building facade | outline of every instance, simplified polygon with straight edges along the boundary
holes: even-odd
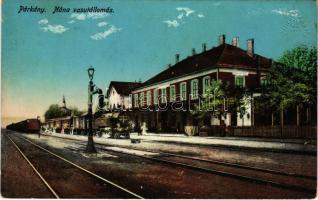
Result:
[[[199,97],[205,93],[212,80],[219,80],[229,88],[246,88],[251,91],[251,95],[243,98],[247,102],[246,111],[243,115],[238,115],[234,116],[230,112],[221,118],[209,118],[211,125],[240,126],[252,126],[254,113],[251,105],[253,98],[257,94],[257,90],[262,84],[266,84],[267,80],[266,77],[272,65],[272,60],[257,54],[254,51],[254,40],[250,38],[247,42],[245,51],[239,47],[239,41],[238,37],[233,38],[232,44],[226,44],[225,35],[219,36],[219,45],[208,50],[205,44],[202,45],[202,52],[196,53],[193,48],[192,55],[180,61],[179,53],[176,56],[176,63],[143,83],[131,91],[130,96],[132,104],[132,111],[129,115],[138,127],[145,123],[149,131],[177,132],[190,134],[192,135],[198,132],[196,119],[190,114],[191,106],[199,101]],[[176,111],[172,106],[181,106],[188,108],[183,111]]]
[[[111,81],[106,95],[107,103],[107,109],[111,111],[112,111],[129,108],[133,106],[132,105],[131,91],[135,88],[141,85],[141,83],[137,82],[127,82]]]

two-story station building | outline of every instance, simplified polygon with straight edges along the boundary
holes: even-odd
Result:
[[[266,77],[273,63],[271,59],[259,55],[254,52],[254,39],[247,40],[246,50],[240,48],[238,37],[233,38],[232,44],[226,44],[225,35],[219,36],[219,45],[208,50],[205,43],[202,46],[202,52],[196,53],[194,48],[191,55],[183,60],[179,60],[179,54],[176,55],[176,64],[167,66],[168,68],[143,83],[131,91],[130,96],[132,108],[129,114],[131,118],[138,127],[145,122],[149,131],[178,132],[185,132],[190,135],[197,133],[197,122],[190,113],[189,108],[182,111],[176,111],[169,106],[175,102],[182,102],[182,106],[188,108],[193,103],[198,101],[199,96],[203,94],[212,80],[221,80],[222,84],[225,84],[233,88],[238,87],[244,87],[253,91],[267,82]],[[249,104],[243,117],[238,115],[234,116],[229,113],[220,119],[210,119],[211,125],[242,126],[252,126],[254,122],[254,113],[251,105],[253,94],[246,98]]]

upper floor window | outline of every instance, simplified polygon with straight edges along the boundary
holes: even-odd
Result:
[[[261,82],[260,81],[261,86],[266,86],[270,83],[269,82],[266,76],[262,76],[260,80]]]
[[[158,104],[158,89],[154,89],[154,104]]]
[[[191,99],[197,99],[198,97],[198,81],[199,80],[195,79],[191,81]]]
[[[147,105],[151,105],[151,91],[147,91],[147,96],[146,97],[147,101]]]
[[[245,76],[235,76],[235,87],[245,87]]]
[[[144,92],[141,92],[140,95],[140,106],[144,106]]]
[[[170,88],[170,100],[171,102],[176,100],[176,94],[175,85],[171,85]]]
[[[203,94],[207,94],[207,90],[210,85],[210,78],[211,77],[207,76],[203,78],[203,84],[202,82],[203,88]]]
[[[186,82],[182,82],[181,84],[180,82],[180,100],[186,100],[187,98],[186,92],[187,92],[186,86]]]
[[[167,98],[166,89],[167,88],[162,88],[161,91],[161,103],[166,103],[167,101],[166,96]]]
[[[139,98],[138,100],[138,94],[134,94],[134,107],[138,107],[138,102]]]

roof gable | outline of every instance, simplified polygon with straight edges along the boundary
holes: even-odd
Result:
[[[130,94],[131,90],[132,90],[137,87],[141,85],[141,83],[137,82],[123,82],[115,81],[111,81],[109,86],[109,90],[107,91],[107,95],[109,98],[110,89],[113,88],[114,88],[116,92],[120,95],[122,95],[126,96]]]

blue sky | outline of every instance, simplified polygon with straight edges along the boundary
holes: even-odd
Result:
[[[167,64],[174,63],[174,55],[179,52],[182,59],[190,55],[193,47],[200,53],[202,43],[207,43],[208,48],[216,46],[218,35],[225,34],[228,42],[235,36],[239,37],[240,48],[246,49],[246,39],[255,38],[255,52],[270,58],[277,59],[284,51],[300,45],[316,46],[316,1],[253,1],[249,0],[235,1],[161,1],[157,0],[141,1],[127,0],[123,1],[89,0],[66,0],[62,1],[54,0],[8,0],[3,2],[2,21],[2,115],[6,117],[10,116],[33,117],[43,114],[50,104],[61,103],[64,94],[68,105],[76,106],[82,109],[86,109],[87,97],[87,85],[88,79],[86,70],[90,64],[96,69],[94,81],[104,91],[111,80],[125,81],[146,80],[166,68]],[[84,8],[94,6],[101,8],[113,7],[114,13],[108,15],[80,14],[71,13],[73,8]],[[18,13],[20,6],[38,6],[46,9],[46,13]],[[55,6],[61,6],[71,9],[70,13],[61,13],[51,14]]]

